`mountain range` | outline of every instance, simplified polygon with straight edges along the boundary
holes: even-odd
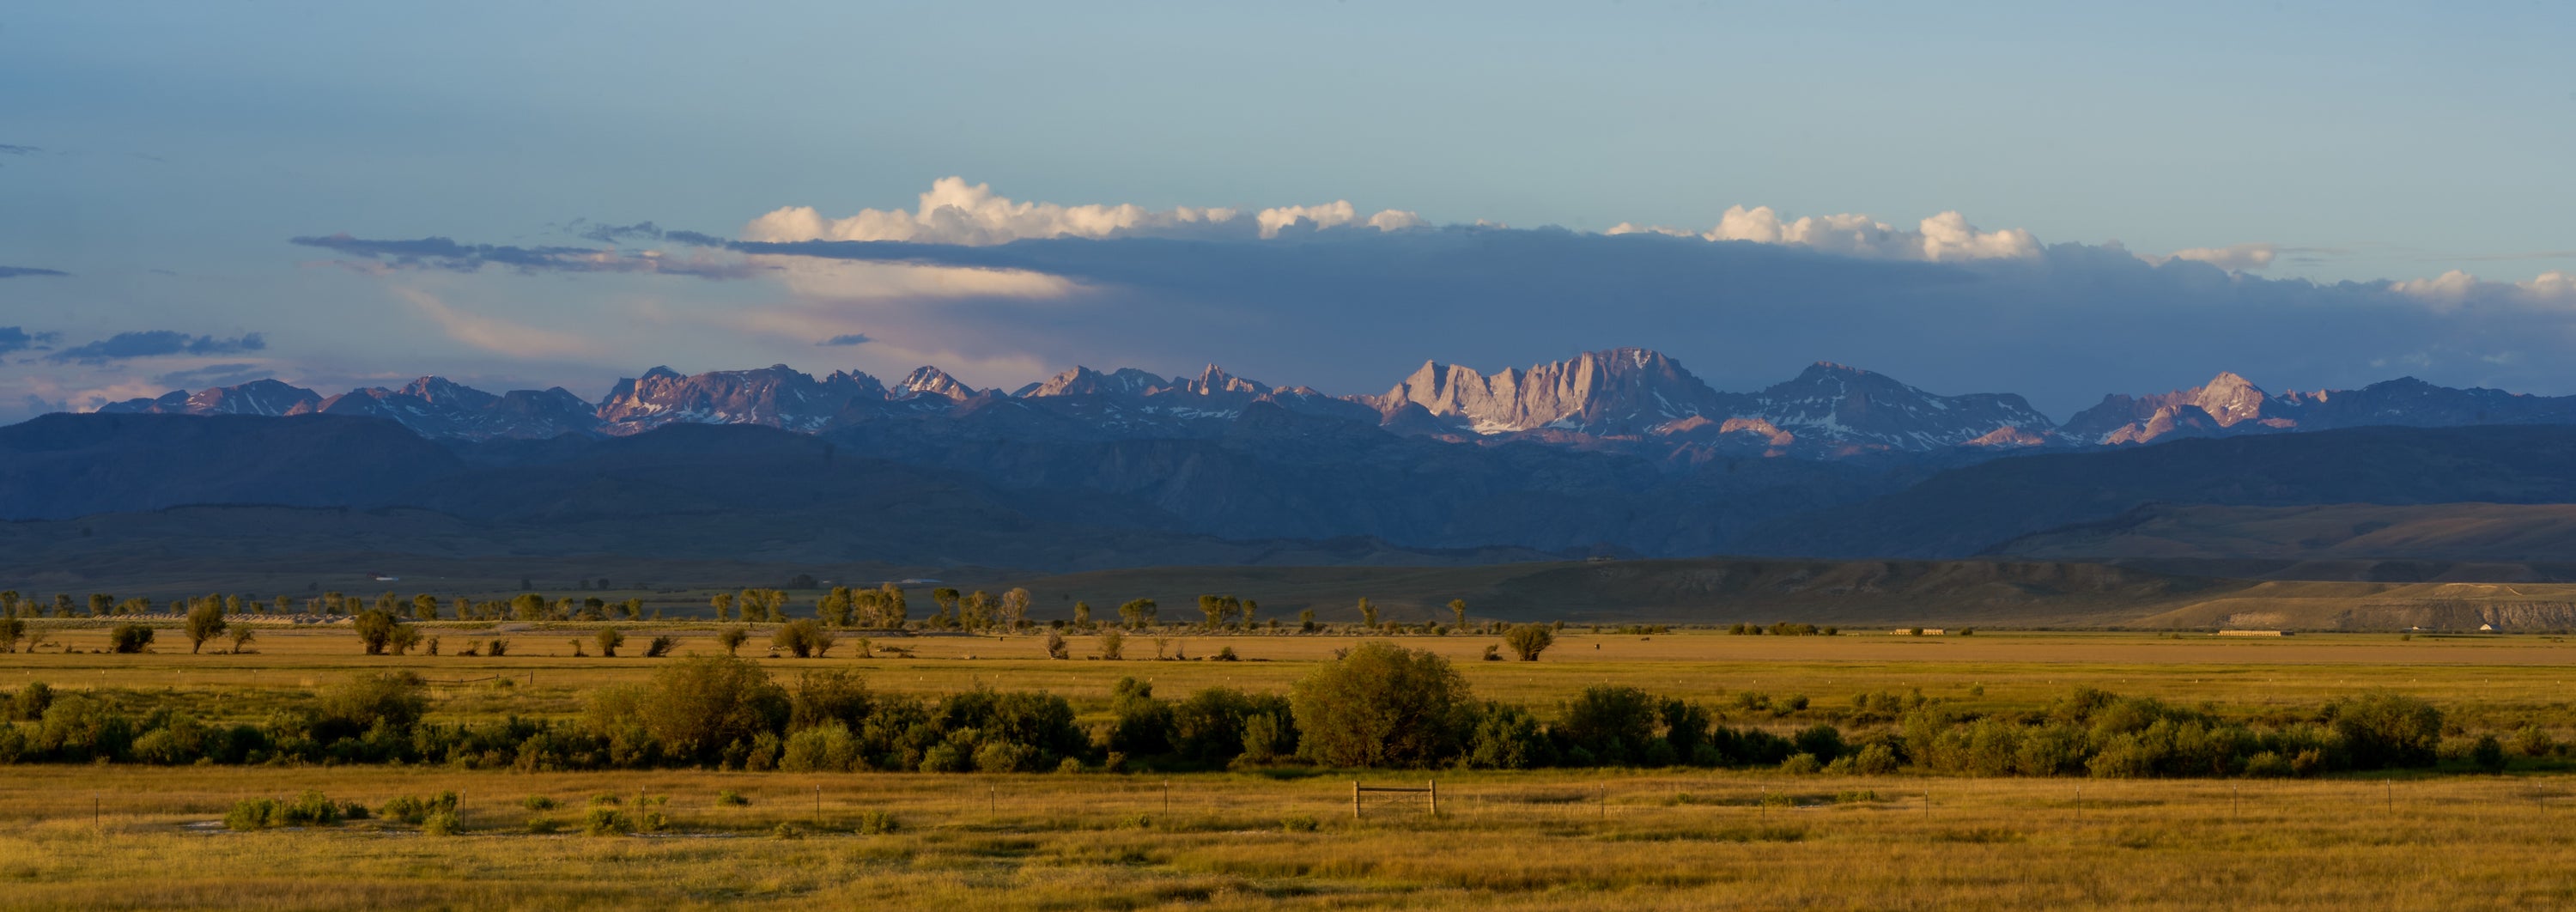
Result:
[[[397,389],[366,388],[328,396],[271,379],[104,405],[104,413],[280,416],[322,414],[384,418],[429,438],[470,441],[627,436],[677,423],[758,425],[809,434],[910,423],[953,425],[953,433],[1055,440],[1187,439],[1217,436],[1258,402],[1299,415],[1378,427],[1399,435],[1488,444],[1516,442],[1637,454],[1674,468],[1748,456],[1836,459],[1885,455],[1945,454],[1970,460],[2023,450],[2135,445],[2188,437],[2222,437],[2382,425],[2442,427],[2494,424],[2576,423],[2576,397],[2539,397],[2486,389],[2454,389],[2403,377],[2356,390],[2268,393],[2236,373],[2222,373],[2201,387],[2149,395],[2114,394],[2059,425],[2013,394],[1937,395],[1867,370],[1820,362],[1784,382],[1753,392],[1717,391],[1667,355],[1625,347],[1493,374],[1430,361],[1380,395],[1331,396],[1303,386],[1272,387],[1210,366],[1195,377],[1081,367],[1013,391],[975,388],[935,367],[921,367],[893,385],[856,371],[817,377],[784,366],[684,375],[663,366],[620,381],[594,404],[562,388],[491,393],[428,376]]]

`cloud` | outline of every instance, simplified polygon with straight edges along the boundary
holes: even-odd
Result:
[[[40,147],[29,146],[25,145],[0,144],[0,154],[23,156],[43,151]]]
[[[119,333],[107,338],[49,354],[47,360],[59,363],[101,364],[126,359],[189,355],[220,355],[259,351],[267,347],[260,333],[248,333],[232,339],[201,335],[197,336],[170,330],[150,330]]]
[[[2169,258],[2205,263],[2228,271],[2248,271],[2264,269],[2274,262],[2280,251],[2277,245],[2266,243],[2243,243],[2217,248],[2193,248],[2176,251]]]
[[[0,326],[0,356],[49,344],[59,339],[59,334],[50,332],[29,333],[19,326]]]
[[[1052,203],[1022,202],[999,196],[985,184],[969,184],[960,176],[936,180],[931,190],[920,195],[916,211],[866,209],[845,218],[827,219],[811,206],[784,207],[755,218],[741,231],[742,240],[767,243],[807,241],[889,241],[985,246],[1030,239],[1075,238],[1253,236],[1268,238],[1295,227],[1326,229],[1363,225],[1386,233],[1425,225],[1416,213],[1388,209],[1363,218],[1349,201],[1265,209],[1246,221],[1240,209],[1183,207],[1157,211],[1130,204],[1069,206]]]
[[[708,279],[739,279],[758,274],[760,267],[735,259],[699,253],[674,258],[654,249],[637,252],[585,247],[464,244],[438,236],[413,239],[363,239],[341,233],[325,236],[301,236],[288,239],[291,244],[324,249],[363,259],[368,267],[398,270],[430,269],[472,274],[491,264],[525,273],[547,272],[652,273],[690,276]],[[635,226],[611,226],[629,230]]]
[[[578,230],[578,236],[603,243],[614,244],[624,240],[637,239],[661,240],[666,234],[651,220],[628,225],[592,224],[577,219],[571,227]]]
[[[153,382],[165,387],[191,389],[234,385],[273,376],[273,368],[268,364],[252,362],[234,362],[204,365],[200,367],[161,374],[154,377]]]
[[[51,276],[57,277],[70,275],[65,272],[51,269],[28,267],[19,267],[0,265],[0,278]]]
[[[2449,270],[2433,278],[2385,283],[2387,288],[2443,310],[2479,305],[2494,307],[2518,306],[2560,308],[2576,304],[2576,274],[2551,270],[2524,282],[2499,282],[2483,280],[2463,270]]]
[[[590,337],[535,327],[457,309],[429,292],[411,288],[395,288],[393,292],[435,323],[453,340],[487,352],[521,358],[557,358],[574,355],[596,355],[605,350],[598,340]]]
[[[852,333],[833,336],[816,344],[820,346],[856,346],[871,342],[871,338],[863,334]]]
[[[1607,235],[1648,234],[1799,247],[1859,257],[1930,262],[2036,257],[2042,247],[2029,232],[2019,229],[1986,231],[1973,226],[1957,211],[1945,212],[1921,220],[1913,230],[1901,229],[1863,214],[1837,214],[1785,220],[1768,205],[1748,209],[1739,205],[1723,212],[1717,225],[1704,233],[1663,226],[1645,226],[1623,222],[1607,231]]]

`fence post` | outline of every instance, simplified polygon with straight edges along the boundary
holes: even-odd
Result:
[[[1428,783],[1428,803],[1431,816],[1437,818],[1439,814],[1438,805],[1437,782],[1435,778]]]
[[[1355,820],[1363,817],[1361,801],[1360,785],[1357,780],[1352,780],[1352,806]]]

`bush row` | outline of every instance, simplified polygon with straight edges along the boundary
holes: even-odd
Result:
[[[692,657],[666,666],[645,683],[601,689],[577,719],[508,718],[465,724],[428,723],[426,688],[418,675],[397,671],[365,673],[326,689],[313,706],[276,712],[257,724],[214,725],[164,709],[132,716],[88,697],[30,684],[6,701],[15,722],[0,725],[0,762],[418,763],[539,770],[682,766],[801,771],[1028,772],[1075,769],[1205,769],[1292,762],[1341,767],[1771,767],[1812,772],[2121,777],[2269,776],[2433,765],[2443,728],[2441,711],[2418,699],[2379,692],[2335,701],[2296,721],[2260,725],[2223,719],[2211,712],[2082,687],[2036,712],[1978,714],[1918,695],[1867,694],[1855,703],[1890,720],[1857,735],[1826,722],[1787,732],[1722,725],[1717,707],[1622,686],[1590,686],[1543,716],[1525,706],[1476,699],[1445,658],[1384,643],[1368,643],[1309,673],[1283,697],[1212,687],[1176,700],[1156,696],[1148,683],[1124,678],[1113,689],[1107,724],[1087,732],[1066,700],[1050,693],[980,688],[929,700],[874,693],[849,670],[808,671],[783,684],[755,663],[727,656]],[[2502,744],[2489,737],[2474,753],[2481,763],[2501,764]]]

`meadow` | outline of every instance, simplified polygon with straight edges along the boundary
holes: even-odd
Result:
[[[1768,769],[1335,770],[1293,765],[1205,772],[823,773],[672,768],[527,773],[422,764],[147,765],[31,763],[0,767],[0,905],[12,908],[337,908],[390,905],[471,908],[781,907],[1142,908],[1354,907],[1435,908],[2522,907],[2576,902],[2576,874],[2562,864],[2576,820],[2576,786],[2559,754],[2514,757],[2504,775],[2478,774],[2455,751],[2470,732],[2533,729],[2562,744],[2576,734],[2567,684],[2576,646],[2556,637],[2341,634],[2255,639],[2136,633],[1978,632],[1975,636],[1911,637],[1876,629],[1813,637],[1598,633],[1569,627],[1539,662],[1481,661],[1492,635],[1374,637],[1447,656],[1479,697],[1550,708],[1590,685],[1628,685],[1713,706],[1725,724],[1786,730],[1846,713],[1854,695],[1912,691],[1971,712],[2031,711],[2080,684],[2256,719],[2371,690],[2419,696],[2443,711],[2445,757],[2433,768],[2282,779],[2125,779],[1796,774]],[[599,624],[422,625],[446,654],[364,655],[347,627],[265,626],[242,654],[188,654],[184,639],[141,654],[108,654],[106,624],[47,621],[45,649],[0,656],[0,690],[42,680],[60,692],[177,709],[213,721],[253,720],[364,671],[411,670],[429,680],[430,721],[466,722],[507,714],[573,719],[601,689],[644,681],[676,659],[572,657]],[[1190,661],[1154,661],[1153,635],[1130,635],[1124,661],[1090,660],[1090,637],[1073,636],[1071,660],[1045,659],[1044,634],[875,636],[876,658],[859,658],[850,639],[825,659],[768,658],[763,636],[742,651],[779,678],[822,667],[857,671],[874,692],[934,698],[986,686],[1063,695],[1086,727],[1104,726],[1118,679],[1134,676],[1173,696],[1211,685],[1278,694],[1362,637],[1288,634],[1185,635],[1175,630],[1161,647]],[[226,811],[248,798],[290,798],[306,789],[371,808],[405,797],[459,792],[457,830],[444,836],[384,818],[249,832],[224,829]],[[680,638],[675,654],[722,652],[704,621],[617,624]],[[1370,792],[1355,816],[1352,786],[1421,786],[1439,786],[1436,817],[1416,794]],[[1744,709],[1749,694],[1809,697],[1800,711]],[[454,655],[465,641],[510,639],[505,657]],[[587,836],[602,815],[626,822]],[[1231,646],[1241,661],[1203,660]]]

